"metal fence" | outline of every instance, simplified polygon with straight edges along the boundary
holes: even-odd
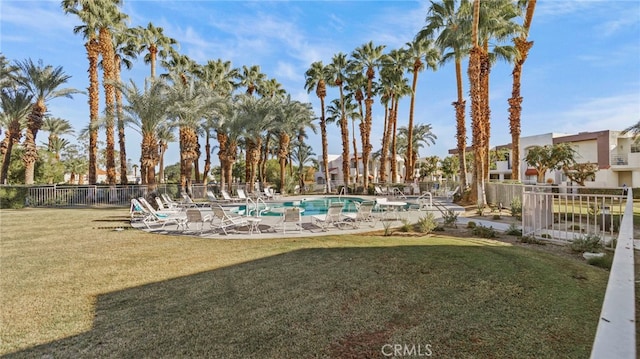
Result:
[[[570,242],[577,238],[583,238],[591,236],[599,237],[606,244],[611,243],[619,231],[622,215],[624,211],[625,201],[622,191],[617,194],[578,193],[577,188],[567,187],[563,194],[550,186],[523,186],[522,199],[522,230],[523,236],[527,236],[561,242]]]

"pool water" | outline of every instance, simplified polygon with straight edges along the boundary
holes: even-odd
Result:
[[[279,203],[272,203],[268,204],[270,210],[261,214],[264,216],[282,216],[282,207],[292,207],[297,206],[305,209],[301,216],[309,216],[321,214],[326,214],[327,210],[331,203],[338,202],[344,202],[343,212],[357,212],[356,203],[360,203],[364,201],[362,198],[354,197],[329,197],[307,198],[295,201],[290,201]],[[244,212],[245,207],[243,204],[239,209]]]

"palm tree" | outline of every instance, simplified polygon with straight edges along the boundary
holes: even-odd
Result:
[[[135,28],[135,31],[137,38],[135,43],[137,48],[138,53],[147,52],[144,57],[144,61],[146,64],[150,64],[151,72],[151,77],[154,78],[156,73],[156,66],[157,58],[164,59],[168,57],[174,46],[178,45],[178,43],[175,39],[165,36],[162,27],[156,27],[151,23],[149,23],[146,28],[142,27]]]
[[[275,117],[274,100],[269,97],[264,97],[259,99],[247,94],[238,96],[236,103],[238,114],[238,120],[244,124],[244,137],[246,149],[246,167],[248,170],[248,177],[246,181],[249,189],[252,189],[256,179],[260,161],[263,135],[266,129],[274,127],[272,122]]]
[[[158,170],[158,178],[160,183],[165,183],[164,172],[164,156],[168,148],[168,144],[171,142],[175,142],[176,138],[174,132],[175,128],[176,128],[174,123],[167,121],[165,121],[158,127],[156,132],[158,140],[159,155]]]
[[[633,137],[633,141],[638,142],[640,139],[640,121],[638,121],[638,122],[626,128],[622,131],[622,134],[630,133]]]
[[[355,49],[351,55],[352,59],[351,64],[352,71],[360,72],[364,71],[367,79],[367,86],[365,104],[365,116],[361,127],[362,135],[363,157],[362,159],[364,164],[368,164],[370,154],[372,150],[372,146],[370,142],[370,136],[372,125],[373,84],[373,80],[375,76],[375,69],[380,66],[380,63],[385,45],[375,46],[372,41]],[[368,165],[364,165],[364,189],[368,188],[368,180],[369,172]]]
[[[103,82],[105,97],[106,137],[106,162],[107,184],[116,184],[115,147],[115,139],[114,135],[115,121],[115,93],[116,93],[113,82],[119,80],[116,78],[114,41],[113,34],[124,30],[125,25],[124,22],[127,18],[126,14],[121,13],[116,6],[103,6],[98,8],[98,18],[100,51],[102,56]]]
[[[443,64],[453,59],[455,63],[457,98],[452,104],[455,108],[457,148],[460,170],[460,178],[463,186],[467,185],[466,143],[465,100],[463,96],[463,89],[461,64],[463,59],[467,56],[471,45],[470,36],[471,29],[469,20],[470,4],[469,0],[460,0],[460,6],[456,9],[456,0],[443,0],[439,2],[431,2],[426,21],[426,26],[417,34],[416,39],[429,39],[438,34],[435,43],[443,53],[441,61]],[[451,51],[446,52],[447,48]]]
[[[346,54],[339,52],[333,56],[331,64],[328,65],[329,85],[339,87],[340,120],[339,122],[341,131],[343,152],[342,150],[342,170],[344,177],[344,182],[345,186],[349,186],[350,182],[350,175],[349,171],[350,167],[349,142],[349,133],[348,120],[346,116],[344,86],[346,80],[348,63]],[[357,169],[357,152],[355,155],[355,164]]]
[[[279,125],[278,132],[279,145],[278,150],[278,155],[280,166],[280,190],[283,190],[285,183],[285,176],[286,162],[288,158],[290,141],[292,133],[297,133],[297,129],[312,126],[312,122],[314,118],[312,108],[310,104],[291,100],[290,95],[287,95],[278,106],[277,120]]]
[[[158,144],[159,142],[158,134],[166,122],[167,118],[167,113],[166,108],[168,104],[166,96],[167,89],[167,85],[164,81],[151,78],[145,82],[144,90],[139,89],[132,79],[128,85],[122,84],[118,85],[119,90],[122,92],[128,104],[124,106],[125,115],[125,122],[135,129],[139,131],[142,137],[140,164],[140,176],[143,184],[149,185],[152,191],[155,187],[155,167],[158,163],[160,157]]]
[[[5,184],[7,177],[12,153],[13,145],[18,143],[22,135],[22,131],[25,125],[25,121],[31,109],[33,96],[23,89],[16,90],[4,89],[0,93],[0,104],[2,111],[2,116],[6,119],[7,125],[7,129],[5,132],[5,138],[0,147],[2,150],[2,166],[0,172],[0,184]]]
[[[238,73],[238,77],[240,81],[238,85],[247,88],[246,93],[252,96],[258,87],[259,88],[266,79],[266,75],[260,71],[260,66],[255,65],[248,67],[245,65],[243,65],[242,70]]]
[[[403,138],[403,143],[405,141],[407,148],[411,142],[411,146],[416,150],[412,152],[413,159],[411,159],[411,163],[416,163],[419,157],[419,149],[426,145],[435,144],[435,140],[438,139],[436,135],[432,133],[432,126],[429,124],[418,124],[411,133],[411,137],[409,135],[409,128],[403,126],[398,129],[398,136]],[[405,165],[409,159],[405,157]],[[412,139],[411,141],[407,140],[410,138]]]
[[[28,116],[26,134],[24,144],[24,151],[23,160],[25,163],[25,184],[33,184],[34,180],[35,163],[38,157],[36,145],[36,136],[42,125],[44,116],[47,111],[46,101],[60,97],[72,98],[72,94],[81,93],[77,90],[72,88],[58,88],[63,84],[67,82],[70,76],[65,74],[62,67],[55,68],[50,65],[44,66],[41,61],[36,66],[31,59],[16,63],[22,72],[18,80],[19,84],[25,88],[30,95],[34,96],[35,102]]]
[[[118,32],[114,34],[114,78],[116,82],[121,82],[121,70],[123,66],[130,70],[132,66],[132,59],[136,58],[136,53],[133,40],[136,36],[132,28],[127,30]],[[122,95],[121,91],[115,91],[116,110],[120,161],[120,183],[124,184],[128,183],[127,170],[126,142],[125,137],[125,128]]]
[[[312,147],[298,139],[293,143],[291,154],[293,160],[297,161],[298,165],[298,176],[299,184],[301,191],[305,188],[305,174],[304,167],[310,162],[314,167],[317,166],[317,161],[315,158],[316,154],[314,153]]]
[[[320,60],[311,64],[311,66],[305,73],[305,89],[309,93],[315,89],[316,94],[320,101],[321,115],[319,119],[320,125],[322,149],[322,163],[324,171],[324,175],[326,182],[325,193],[329,193],[331,189],[328,165],[328,141],[327,136],[325,110],[326,84],[326,80],[328,76],[328,70]]]
[[[282,97],[286,95],[286,90],[282,89],[282,85],[276,79],[272,78],[263,81],[261,86],[257,88],[257,92],[260,96],[272,98],[276,97]]]
[[[53,142],[57,139],[62,135],[69,135],[74,133],[73,129],[70,122],[68,120],[60,118],[56,118],[47,116],[44,120],[42,127],[43,131],[49,132],[47,147],[49,151],[52,151],[53,146]]]
[[[523,26],[524,30],[521,36],[515,38],[514,42],[519,55],[515,62],[513,71],[512,72],[513,78],[512,97],[508,100],[509,106],[509,118],[510,130],[512,138],[512,173],[511,178],[518,181],[520,177],[519,168],[520,170],[520,154],[519,150],[521,129],[521,109],[522,100],[520,89],[522,71],[522,67],[527,59],[529,50],[533,45],[533,41],[527,41],[528,36],[536,4],[536,0],[525,0],[526,5],[526,9]]]
[[[237,70],[231,67],[231,61],[223,61],[219,59],[215,61],[210,60],[203,66],[202,66],[198,75],[201,81],[213,91],[214,93],[224,97],[229,106],[231,104],[231,95],[235,87],[234,78],[237,78]],[[217,130],[220,119],[220,114],[215,114],[207,116],[204,124],[205,138],[205,162],[203,172],[203,181],[206,186],[208,179],[208,174],[211,168],[211,153],[212,149],[210,143],[211,131]]]
[[[424,58],[426,62],[426,67],[437,71],[437,65],[440,60],[440,51],[434,47],[433,40],[426,38],[415,39],[411,42],[406,43],[408,58],[414,62],[410,64],[409,71],[413,74],[411,90],[411,97],[409,115],[409,120],[407,128],[408,132],[408,138],[413,138],[413,134],[414,112],[418,74],[425,68],[425,63],[421,60]],[[405,181],[412,181],[415,170],[413,141],[408,141],[406,158],[409,161],[405,163],[406,172],[405,175]]]
[[[92,128],[89,134],[89,151],[88,180],[89,184],[95,184],[97,181],[97,152],[98,136],[96,124],[99,119],[99,90],[98,67],[99,57],[101,49],[98,39],[98,33],[100,25],[100,17],[97,12],[101,6],[110,6],[113,2],[103,4],[103,1],[81,0],[62,0],[62,6],[65,13],[78,16],[84,25],[77,26],[72,30],[76,34],[81,33],[86,41],[85,46],[89,63],[88,73],[89,75],[89,85],[88,92],[89,96],[90,128]]]
[[[19,69],[15,66],[10,63],[2,53],[0,53],[0,90],[7,88],[14,88],[16,84],[15,80]]]

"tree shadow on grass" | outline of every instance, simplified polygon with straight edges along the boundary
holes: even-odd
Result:
[[[510,246],[434,246],[304,249],[215,270],[99,295],[96,302],[94,323],[90,331],[11,354],[6,357],[147,357],[290,358],[326,357],[338,358],[383,357],[382,349],[385,344],[429,345],[436,357],[588,357],[606,282],[606,273],[579,263]],[[586,279],[579,281],[572,277],[577,271]]]

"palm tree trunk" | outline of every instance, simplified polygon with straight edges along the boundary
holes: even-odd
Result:
[[[13,140],[9,140],[8,142],[7,140],[7,145],[6,150],[3,155],[2,166],[0,170],[0,185],[5,183],[7,179],[8,171],[10,163],[11,155],[14,142]],[[7,134],[8,138],[9,136],[9,131]]]
[[[342,113],[340,121],[341,134],[342,146],[343,149],[342,154],[342,168],[344,185],[348,187],[350,183],[350,171],[349,136],[348,121],[344,113]]]
[[[520,37],[515,39],[515,45],[521,57],[515,61],[514,68],[512,72],[513,77],[512,96],[508,101],[509,105],[509,121],[512,140],[512,152],[511,156],[512,166],[512,171],[511,180],[520,181],[520,150],[519,152],[521,129],[521,113],[522,109],[521,105],[523,100],[520,89],[521,83],[522,68],[528,56],[529,51],[533,45],[533,41],[527,41],[527,38],[536,4],[536,0],[529,0],[527,6],[524,24],[525,34]]]
[[[47,110],[43,99],[39,99],[33,107],[28,116],[26,134],[24,144],[24,149],[23,160],[25,164],[25,184],[30,185],[34,183],[35,169],[35,164],[38,158],[36,142],[36,137],[38,132],[42,125],[44,116]]]
[[[399,97],[397,97],[394,102],[393,114],[392,119],[391,146],[391,170],[394,181],[397,181],[398,178],[397,163],[396,157],[397,153],[396,141],[397,137],[396,135],[397,131],[397,122],[399,101]]]
[[[386,182],[387,178],[387,160],[389,156],[389,141],[391,129],[391,125],[393,113],[393,103],[394,95],[392,95],[390,100],[391,106],[385,106],[385,118],[383,128],[382,149],[381,147],[380,164],[379,169],[380,173],[379,176],[381,182]],[[393,178],[391,178],[391,182],[393,183]]]
[[[415,97],[417,85],[418,73],[419,69],[422,67],[422,63],[418,57],[414,63],[413,69],[412,92],[410,101],[409,120],[407,128],[407,133],[408,141],[406,153],[406,156],[408,163],[405,164],[406,169],[405,174],[405,181],[413,181],[414,170],[413,141],[414,112],[415,101]]]
[[[320,97],[321,107],[320,129],[321,131],[322,154],[322,158],[325,180],[325,193],[331,193],[331,184],[329,170],[328,165],[328,143],[325,113],[324,97]]]
[[[466,146],[466,134],[465,111],[466,104],[463,96],[461,66],[459,58],[456,58],[455,64],[456,70],[457,92],[457,101],[453,103],[456,115],[456,126],[457,146],[459,162],[460,180],[462,188],[466,188],[467,183]]]
[[[98,41],[95,39],[90,39],[85,45],[89,62],[89,96],[90,118],[90,125],[95,125],[99,118],[99,86],[98,69],[99,53],[100,49]],[[89,185],[95,185],[97,182],[97,162],[98,148],[97,150],[98,134],[97,129],[90,126],[89,135],[89,158],[88,181]]]
[[[207,186],[208,182],[208,175],[210,171],[211,167],[211,154],[210,135],[209,130],[207,130],[205,142],[205,159],[203,173],[203,183],[205,187]]]
[[[290,140],[289,135],[285,132],[280,132],[279,139],[279,146],[278,155],[280,167],[280,191],[282,192],[284,188],[285,184],[286,165],[286,161],[288,156],[288,151]]]
[[[111,33],[108,29],[103,27],[99,31],[99,40],[101,47],[103,71],[103,83],[105,94],[106,120],[106,161],[107,183],[111,185],[116,183],[115,156],[115,146],[114,131],[115,125],[114,121],[115,109],[115,89],[112,83],[115,79],[114,74],[114,56],[115,58]]]
[[[127,167],[126,145],[125,136],[124,113],[123,109],[122,96],[121,91],[116,91],[115,94],[117,119],[118,135],[120,158],[120,184],[128,184]],[[115,77],[119,82],[121,79],[121,70],[120,56],[115,56],[116,62],[114,67],[115,73]]]

